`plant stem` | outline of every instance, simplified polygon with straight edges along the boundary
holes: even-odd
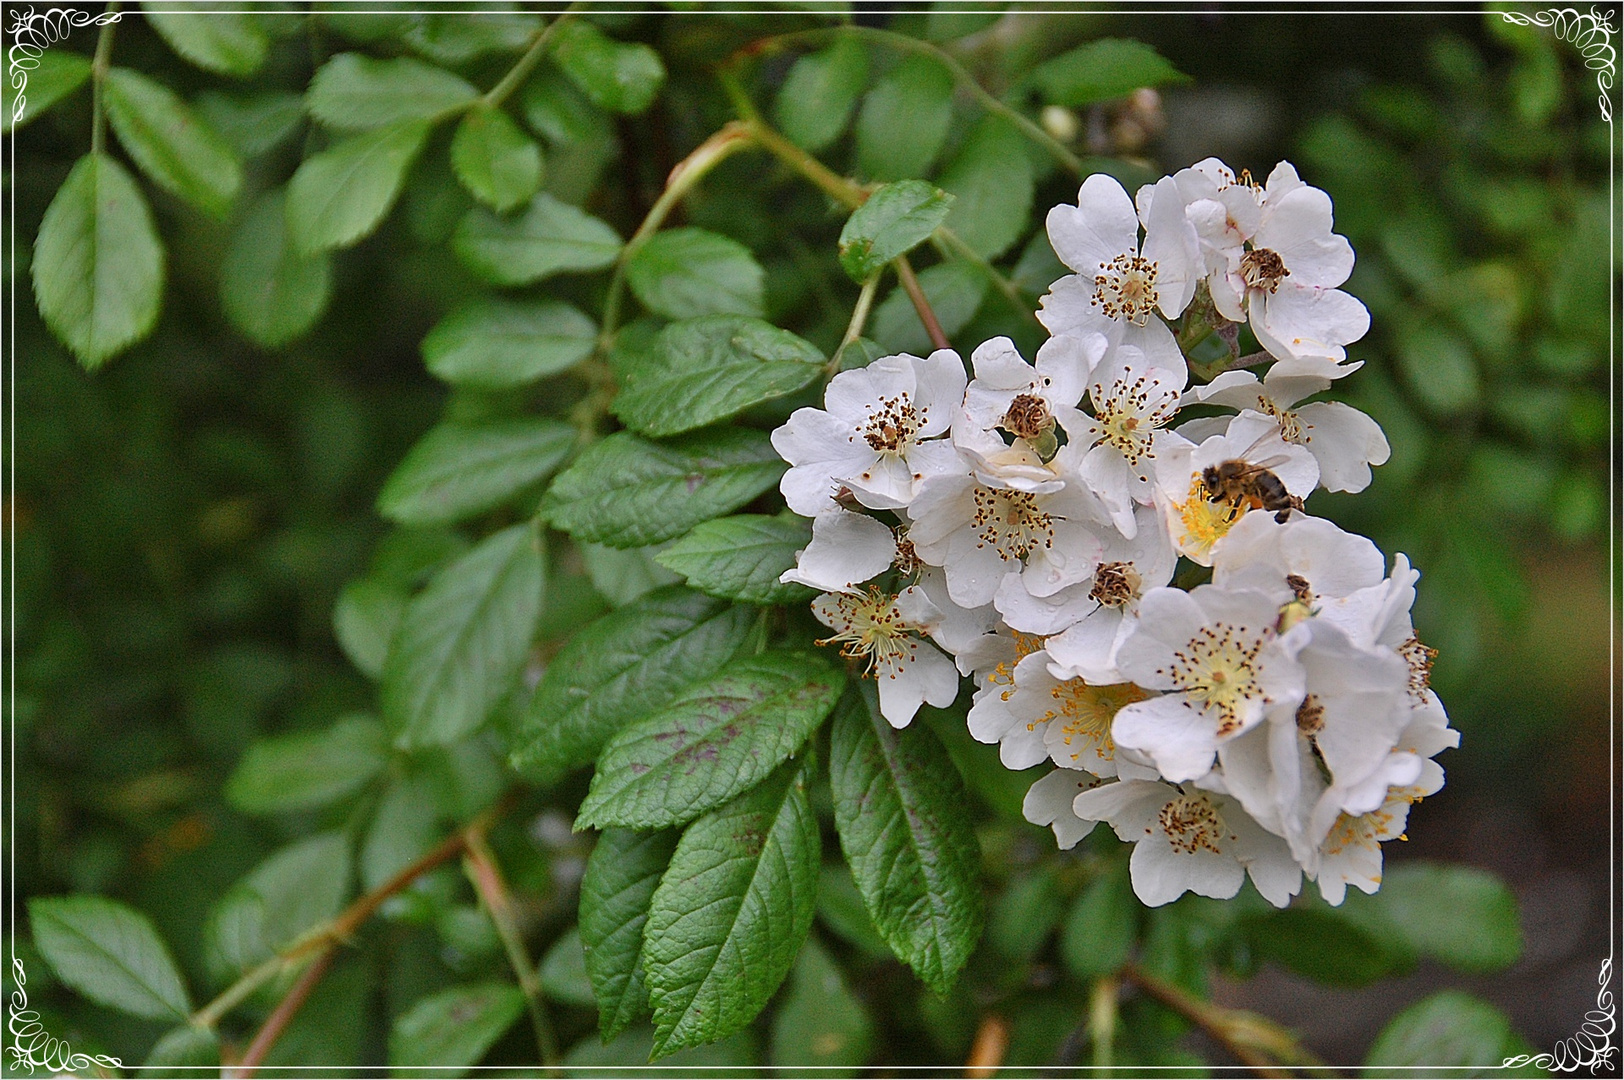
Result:
[[[777,51],[790,44],[820,41],[839,35],[849,35],[873,40],[900,50],[932,57],[949,71],[958,85],[966,89],[982,107],[1003,117],[1046,150],[1064,167],[1076,176],[1082,176],[1085,170],[1082,160],[1039,125],[986,90],[956,57],[934,44],[891,31],[870,27],[848,25],[836,27],[788,33],[753,43],[737,53],[730,64],[745,57]]]
[[[582,5],[576,2],[552,21],[536,32],[528,49],[498,83],[479,100],[481,105],[491,108],[499,107],[530,75],[541,59],[549,41],[558,27],[573,16]]]
[[[1289,1080],[1292,1072],[1277,1065],[1275,1059],[1256,1048],[1260,1043],[1269,1046],[1276,1056],[1319,1068],[1324,1066],[1297,1043],[1290,1033],[1263,1017],[1241,1010],[1227,1009],[1202,1000],[1171,983],[1152,975],[1136,965],[1130,964],[1122,970],[1122,975],[1159,1002],[1188,1019],[1234,1057],[1250,1067],[1261,1077]]]
[[[808,179],[832,198],[851,209],[855,209],[867,201],[870,189],[834,172],[817,159],[798,147],[758,118],[744,120],[744,125],[756,142]]]
[[[108,21],[100,26],[91,72],[92,80],[93,111],[91,153],[99,156],[104,152],[106,120],[102,98],[103,86],[110,64],[113,39],[116,21]],[[106,5],[105,15],[112,15],[117,13],[121,5],[118,0],[114,0]]]
[[[1232,370],[1241,369],[1268,362],[1274,359],[1268,352],[1261,350],[1244,356],[1224,357],[1209,364],[1202,364],[1187,358],[1187,365],[1193,374],[1204,382],[1210,382],[1220,374]]]
[[[336,945],[329,945],[303,973],[259,1030],[238,1064],[223,1071],[225,1075],[237,1080],[248,1080],[256,1075],[257,1069],[277,1040],[310,995],[330,965],[336,953]]]
[[[1121,981],[1114,975],[1107,975],[1096,980],[1092,988],[1088,1028],[1092,1045],[1092,1064],[1098,1075],[1108,1077],[1113,1064],[1115,1031],[1118,1017],[1118,995]]]
[[[464,861],[465,870],[480,896],[498,932],[527,1003],[542,1064],[551,1071],[559,1062],[559,1050],[556,1035],[546,1012],[539,975],[529,956],[505,880],[483,833],[470,829]]]
[[[983,1018],[976,1032],[965,1071],[966,1077],[981,1080],[995,1076],[1008,1048],[1010,1037],[1009,1023],[996,1013],[988,1013]]]
[[[906,256],[897,256],[893,263],[896,268],[900,282],[914,306],[935,349],[946,349],[951,347],[947,337],[944,332],[919,283]]]
[[[1016,313],[1034,325],[1042,326],[1034,311],[1013,281],[1001,273],[954,232],[945,226],[940,226],[933,235],[933,239],[945,256],[948,252],[978,267],[992,282]]]
[[[861,336],[871,310],[881,276],[883,271],[875,271],[863,285],[843,338],[825,368],[825,378],[831,378],[840,371],[843,355],[846,349]]]

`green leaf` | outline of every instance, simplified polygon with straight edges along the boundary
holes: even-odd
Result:
[[[796,515],[784,514],[779,516],[739,515],[704,522],[656,556],[658,563],[686,577],[690,586],[715,596],[754,604],[783,604],[811,598],[812,591],[802,584],[780,582],[778,576],[795,565],[795,557],[811,540],[811,522]]]
[[[388,1044],[390,1075],[396,1077],[457,1077],[466,1075],[525,1011],[525,996],[518,987],[504,983],[488,983],[452,987],[419,1000],[408,1010],[393,1021]]]
[[[212,971],[231,977],[266,959],[313,926],[336,915],[350,891],[352,870],[349,837],[338,831],[315,834],[287,846],[268,857],[223,896],[210,915],[205,930],[205,950]]]
[[[801,58],[791,67],[777,98],[775,115],[778,127],[791,141],[811,152],[823,150],[837,139],[846,126],[853,108],[867,81],[869,70],[868,48],[857,37],[840,37],[829,47]]]
[[[1516,1051],[1513,1046],[1518,1041],[1505,1015],[1484,1001],[1453,989],[1436,993],[1402,1011],[1387,1024],[1369,1049],[1362,1075],[1368,1078],[1407,1077],[1416,1075],[1415,1067],[1425,1067],[1427,1076],[1455,1077],[1482,1076],[1497,1072],[1503,1059]]]
[[[127,68],[113,68],[108,72],[102,95],[108,118],[122,145],[150,180],[195,207],[216,217],[223,217],[242,186],[242,167],[231,147],[165,86]]]
[[[574,449],[579,432],[566,422],[542,418],[526,418],[469,423],[444,421],[416,443],[388,478],[376,501],[381,516],[404,525],[451,524],[504,504],[552,473]]]
[[[426,589],[408,604],[385,664],[380,693],[384,714],[402,748],[450,743],[482,725],[496,704],[509,692],[528,651],[541,604],[545,580],[544,534],[531,523],[523,523],[489,536],[458,561],[440,571]]]
[[[461,78],[434,65],[406,57],[382,60],[351,52],[332,57],[313,75],[306,96],[306,107],[313,117],[328,127],[345,131],[361,131],[413,121],[432,121],[471,104],[480,96],[476,88]]]
[[[944,3],[939,0],[932,5],[926,20],[925,38],[931,42],[946,43],[974,34],[998,22],[1009,5],[1003,2],[966,2],[959,0]]]
[[[331,260],[324,254],[304,257],[294,247],[288,231],[283,190],[266,192],[242,220],[234,232],[221,269],[221,298],[225,315],[244,336],[270,350],[293,341],[310,329],[325,311],[331,294]]]
[[[681,583],[681,577],[654,561],[662,546],[619,549],[580,541],[577,546],[594,589],[614,607],[621,607],[662,586]]]
[[[438,323],[423,340],[422,351],[429,370],[438,377],[453,384],[488,389],[503,389],[523,385],[572,367],[589,356],[596,342],[597,328],[591,319],[570,305],[554,300],[512,300],[486,297],[465,304]]]
[[[264,64],[270,40],[253,16],[229,10],[236,5],[221,3],[194,3],[187,6],[197,13],[164,12],[150,0],[143,0],[142,6],[148,23],[175,52],[198,67],[228,76],[245,77],[253,74]]]
[[[603,832],[588,859],[581,885],[579,906],[580,934],[585,950],[585,963],[598,1006],[602,1036],[607,1042],[648,1011],[648,996],[643,973],[644,928],[652,899],[678,842],[676,831],[638,832],[611,828]]]
[[[860,172],[874,179],[889,180],[924,176],[941,149],[951,118],[954,81],[950,71],[928,56],[912,56],[902,62],[866,95],[857,122],[857,149]]]
[[[390,643],[409,599],[407,591],[385,582],[363,577],[348,584],[340,593],[335,604],[333,622],[335,637],[352,663],[369,678],[376,679],[381,675]]]
[[[817,914],[827,928],[864,953],[877,958],[888,958],[891,954],[890,947],[877,931],[849,869],[842,861],[825,863],[820,873],[817,903]]]
[[[372,232],[394,204],[409,169],[424,144],[431,129],[427,122],[410,121],[354,136],[304,160],[289,183],[286,211],[290,233],[297,249],[308,254],[349,246]]]
[[[253,814],[271,814],[310,809],[332,803],[360,789],[386,766],[387,739],[381,725],[372,716],[356,715],[340,719],[325,730],[281,736],[256,742],[249,747],[225,785],[225,798],[241,811]]]
[[[627,432],[617,432],[591,446],[557,477],[543,501],[543,511],[554,526],[584,540],[622,548],[653,544],[681,535],[699,523],[737,509],[774,485],[786,469],[764,433],[750,429],[720,427],[654,443]]]
[[[571,81],[553,66],[545,62],[526,83],[521,95],[522,109],[527,124],[556,147],[580,142],[612,139],[612,123],[609,117],[581,93]]]
[[[39,311],[53,332],[88,369],[94,369],[150,332],[158,315],[163,290],[164,254],[147,205],[130,175],[111,157],[91,153],[78,161],[45,212],[34,248],[31,271]]]
[[[664,83],[666,71],[658,53],[645,44],[617,42],[587,21],[573,20],[557,27],[554,32],[553,56],[559,67],[595,104],[613,112],[636,115],[645,111]]]
[[[842,266],[854,281],[863,283],[894,259],[924,242],[948,216],[955,197],[923,181],[905,180],[885,185],[877,190],[847,220],[839,240],[839,255]]]
[[[797,752],[838,699],[845,682],[843,674],[810,654],[775,651],[733,662],[709,680],[688,687],[665,708],[622,730],[609,742],[599,758],[592,785],[578,812],[575,829],[615,826],[643,829],[681,825],[724,803],[763,780],[778,765]]]
[[[551,661],[532,698],[513,753],[513,767],[527,772],[560,773],[592,762],[610,737],[625,725],[667,705],[680,689],[717,671],[743,645],[755,616],[751,609],[731,606],[676,585],[658,590],[597,620],[577,633]]]
[[[80,895],[29,899],[28,908],[33,941],[62,981],[94,1001],[130,1014],[151,1019],[185,1019],[191,1011],[190,999],[171,954],[145,915],[121,903],[100,896]]]
[[[1068,969],[1080,979],[1088,980],[1117,971],[1129,958],[1137,936],[1139,909],[1124,868],[1119,867],[1092,882],[1074,904],[1061,931],[1061,954]]]
[[[191,1070],[212,1067],[218,1069],[221,1059],[221,1050],[218,1036],[213,1030],[196,1027],[188,1023],[175,1028],[166,1033],[151,1050],[137,1076],[158,1078],[187,1075]]]
[[[1051,59],[1038,67],[1031,75],[1048,103],[1065,106],[1078,107],[1125,96],[1135,89],[1188,81],[1188,77],[1180,72],[1150,46],[1134,40],[1107,38],[1088,43]]]
[[[945,333],[950,337],[965,328],[982,305],[990,283],[981,271],[967,262],[953,261],[932,266],[918,273],[920,285]],[[906,352],[926,356],[933,347],[913,304],[902,288],[898,287],[891,292],[876,310],[872,325],[872,336],[890,353]]]
[[[538,16],[513,10],[511,4],[491,4],[477,10],[463,13],[415,14],[402,37],[414,50],[440,63],[458,66],[488,53],[517,54],[531,43],[542,24]]]
[[[582,936],[578,928],[571,928],[561,935],[548,950],[538,972],[541,987],[548,997],[563,1004],[590,1007],[596,1005],[596,997],[586,969]]]
[[[32,69],[20,65],[12,70],[4,81],[3,111],[0,115],[0,134],[25,125],[71,94],[89,79],[92,62],[86,57],[63,48],[43,52],[36,58]],[[20,93],[11,81],[20,71],[26,78],[25,87]]]
[[[801,950],[793,971],[790,990],[777,1009],[772,1028],[771,1060],[774,1065],[793,1070],[804,1067],[819,1077],[856,1076],[858,1067],[866,1063],[874,1045],[874,1027],[862,1005],[847,986],[836,964],[815,938],[810,938]]]
[[[898,955],[940,996],[950,989],[979,938],[983,920],[979,847],[967,812],[968,796],[961,778],[936,736],[919,726],[898,733],[879,717],[870,686],[837,707],[831,731],[830,774],[837,830],[860,893],[877,929]]]
[[[764,272],[748,248],[730,238],[693,226],[660,231],[631,251],[626,264],[627,280],[634,294],[650,310],[675,320],[714,314],[763,315]]]
[[[645,971],[655,1022],[654,1057],[727,1036],[747,1025],[766,1003],[789,970],[811,927],[819,863],[820,839],[801,769],[786,765],[776,776],[733,802],[696,821],[684,833],[652,901],[645,933]]]
[[[1001,256],[1021,237],[1030,222],[1035,186],[1034,172],[1023,135],[1000,116],[987,115],[971,131],[953,162],[940,177],[941,186],[956,197],[945,224],[976,252],[987,259]]]
[[[396,779],[384,793],[369,825],[360,854],[359,867],[362,885],[367,891],[375,890],[432,848],[441,838],[438,828],[438,802],[430,779],[422,773],[412,773]]]
[[[469,111],[459,125],[451,146],[451,163],[456,174],[466,189],[478,199],[499,212],[507,211],[530,199],[540,189],[543,177],[543,160],[539,146],[521,131],[515,122],[502,110],[481,105]]]
[[[810,384],[820,374],[826,359],[817,348],[794,334],[754,318],[737,315],[713,315],[671,324],[662,330],[653,348],[616,367],[622,387],[613,404],[614,414],[632,428],[657,437],[679,434],[732,416],[753,405],[792,393]]]
[[[599,270],[616,262],[622,245],[618,234],[604,222],[543,192],[534,196],[527,211],[518,218],[502,218],[479,208],[470,211],[458,226],[452,241],[456,254],[468,269],[488,283],[506,286],[526,285],[557,273]]]
[[[1013,878],[996,900],[989,916],[987,942],[998,954],[1016,961],[1029,961],[1037,954],[1061,919],[1062,905],[1059,886],[1054,875],[1039,868],[1033,872]]]
[[[1380,891],[1363,905],[1378,909],[1411,947],[1465,972],[1488,972],[1512,966],[1522,953],[1522,940],[1517,901],[1507,886],[1490,872],[1470,867],[1423,862],[1406,862],[1391,866],[1384,874]],[[1436,917],[1439,912],[1449,912],[1449,918]]]
[[[194,108],[244,159],[256,157],[276,147],[293,134],[304,121],[303,99],[297,94],[266,92],[232,95],[206,91],[197,97]]]
[[[1362,926],[1345,913],[1326,907],[1288,909],[1243,916],[1239,926],[1260,959],[1270,959],[1304,976],[1329,984],[1355,986],[1407,970],[1415,961],[1401,937]]]

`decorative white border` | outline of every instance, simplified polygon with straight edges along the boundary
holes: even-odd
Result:
[[[121,21],[123,12],[95,14],[81,9],[51,8],[44,12],[36,12],[30,8],[23,11],[13,11],[14,20],[10,32],[13,42],[8,51],[8,79],[16,94],[11,119],[12,126],[22,123],[24,114],[28,73],[38,67],[39,59],[50,45],[67,37],[72,29],[88,26],[101,26]]]
[[[1598,103],[1602,119],[1611,125],[1613,119],[1608,92],[1614,84],[1617,64],[1617,54],[1611,40],[1617,29],[1611,23],[1614,10],[1603,12],[1593,7],[1589,13],[1581,13],[1573,8],[1553,8],[1534,13],[1506,11],[1500,13],[1504,21],[1515,25],[1549,27],[1558,39],[1572,42],[1583,57],[1587,68],[1597,71]]]
[[[1531,1064],[1537,1067],[1564,1073],[1582,1070],[1599,1075],[1603,1069],[1612,1065],[1614,1050],[1612,1039],[1617,1023],[1614,1013],[1614,999],[1609,987],[1612,974],[1612,961],[1609,956],[1602,961],[1598,977],[1597,1007],[1587,1013],[1579,1031],[1573,1036],[1556,1044],[1551,1052],[1507,1057],[1501,1064],[1501,1068],[1516,1068]]]
[[[25,989],[26,977],[21,959],[13,957],[15,985],[10,1004],[8,1026],[13,1041],[7,1048],[11,1054],[11,1069],[23,1068],[31,1073],[37,1068],[44,1068],[55,1074],[84,1071],[95,1065],[105,1069],[123,1069],[121,1059],[105,1055],[89,1055],[73,1052],[66,1041],[51,1035],[43,1028],[37,1011],[29,1009]]]

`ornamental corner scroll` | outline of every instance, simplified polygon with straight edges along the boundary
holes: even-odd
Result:
[[[1603,958],[1598,975],[1598,990],[1595,1008],[1587,1012],[1578,1032],[1569,1038],[1558,1042],[1550,1052],[1528,1055],[1516,1055],[1504,1058],[1501,1068],[1517,1068],[1529,1065],[1559,1073],[1585,1072],[1592,1075],[1611,1075],[1606,1070],[1612,1067],[1616,1050],[1612,1040],[1618,1025],[1614,998],[1610,988],[1612,973],[1612,957]]]
[[[88,26],[103,26],[121,21],[123,12],[107,12],[96,14],[78,9],[51,8],[41,13],[29,8],[24,10],[11,9],[12,23],[6,31],[12,42],[7,51],[7,77],[14,94],[11,107],[10,125],[14,128],[22,122],[25,111],[28,73],[38,68],[40,59],[51,45],[66,38],[73,29]]]
[[[15,987],[9,1002],[7,1026],[11,1039],[6,1047],[11,1070],[25,1069],[30,1074],[41,1067],[53,1075],[82,1072],[95,1067],[105,1070],[123,1070],[121,1059],[105,1055],[90,1055],[74,1052],[65,1040],[51,1035],[44,1029],[38,1012],[29,1008],[25,990],[26,976],[21,959],[13,957]]]
[[[1617,55],[1612,39],[1617,30],[1612,21],[1616,9],[1603,10],[1594,7],[1586,14],[1572,8],[1553,8],[1531,13],[1508,11],[1498,12],[1504,21],[1513,25],[1551,28],[1558,39],[1571,42],[1579,52],[1587,68],[1597,73],[1598,103],[1602,119],[1611,125],[1613,118],[1609,92],[1616,81]]]

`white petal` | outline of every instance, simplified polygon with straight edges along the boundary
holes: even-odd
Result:
[[[802,583],[823,592],[850,591],[855,585],[867,581],[888,569],[896,557],[896,544],[891,529],[877,519],[840,509],[819,516],[814,520],[812,542],[797,555],[797,566],[781,575],[780,581]]]
[[[909,725],[923,702],[940,708],[950,705],[957,696],[959,675],[954,663],[932,646],[923,643],[915,654],[912,662],[901,665],[892,671],[881,670],[876,673],[882,714],[892,726],[899,729]]]
[[[1194,226],[1186,216],[1173,177],[1165,177],[1156,184],[1158,196],[1148,217],[1143,256],[1157,265],[1158,307],[1167,319],[1178,318],[1189,303],[1203,272],[1200,243]]]
[[[1251,326],[1259,341],[1270,353],[1279,357],[1310,356],[1342,359],[1345,354],[1343,346],[1361,338],[1369,328],[1369,314],[1363,304],[1348,294],[1339,290],[1296,285],[1287,278],[1275,293],[1261,293],[1251,305]]]
[[[1198,848],[1193,852],[1175,851],[1161,833],[1140,840],[1130,859],[1130,871],[1135,894],[1145,906],[1156,907],[1171,902],[1187,891],[1217,899],[1228,899],[1237,894],[1245,878],[1243,867],[1233,857]]]
[[[1054,770],[1034,783],[1023,800],[1023,815],[1028,821],[1038,825],[1052,827],[1060,850],[1068,850],[1093,830],[1097,822],[1078,818],[1072,808],[1073,799],[1081,792],[1096,786],[1100,781],[1086,772],[1063,768]]]
[[[1138,253],[1138,219],[1133,203],[1120,183],[1108,175],[1096,173],[1087,178],[1079,190],[1078,206],[1061,205],[1049,210],[1047,228],[1051,244],[1062,261],[1081,274],[1090,278],[1097,272],[1101,263],[1108,263],[1118,255]]]
[[[1117,745],[1140,751],[1153,760],[1165,779],[1176,783],[1199,778],[1212,767],[1217,747],[1216,721],[1188,703],[1183,694],[1173,694],[1131,704],[1118,711],[1112,725],[1112,736]]]
[[[1299,412],[1307,438],[1306,444],[1319,463],[1322,483],[1327,490],[1357,492],[1367,487],[1371,479],[1371,466],[1384,464],[1390,456],[1389,444],[1376,421],[1364,413],[1340,402],[1323,402],[1306,405]]]
[[[1271,250],[1280,255],[1292,280],[1301,285],[1334,288],[1346,281],[1354,266],[1354,254],[1346,239],[1332,233],[1332,210],[1330,197],[1319,189],[1305,186],[1295,189],[1278,201],[1271,199],[1263,221],[1253,240],[1254,247]]]

